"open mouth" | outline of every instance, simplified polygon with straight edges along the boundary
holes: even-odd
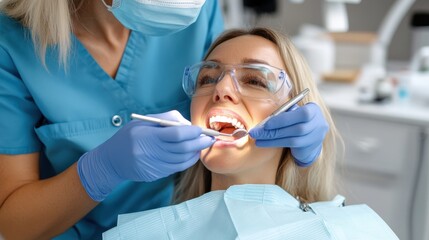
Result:
[[[237,129],[246,129],[244,124],[239,120],[237,118],[230,116],[216,115],[209,117],[208,125],[207,127],[214,130],[224,133],[230,134]]]

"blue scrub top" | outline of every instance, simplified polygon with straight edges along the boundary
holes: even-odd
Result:
[[[48,48],[46,58],[47,69],[42,65],[31,40],[30,32],[19,23],[1,14],[0,17],[0,154],[23,154],[41,151],[41,177],[45,178],[58,174],[77,161],[82,154],[96,147],[108,139],[122,126],[130,121],[130,114],[134,112],[142,114],[159,113],[175,109],[180,111],[185,117],[189,117],[189,107],[190,101],[182,89],[181,82],[184,67],[200,61],[210,45],[223,29],[223,20],[217,1],[207,1],[195,23],[179,33],[160,37],[149,37],[136,32],[131,33],[115,79],[111,78],[97,63],[76,37],[72,36],[72,47],[66,70],[58,64],[58,51],[54,48]],[[121,185],[83,219],[57,239],[101,239],[101,233],[116,225],[117,214],[140,211],[164,206],[170,203],[173,187],[173,176],[151,183],[142,183],[126,182]]]

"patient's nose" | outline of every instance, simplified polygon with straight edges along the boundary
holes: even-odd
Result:
[[[216,85],[215,90],[213,94],[213,101],[216,102],[221,101],[219,102],[230,101],[234,103],[238,103],[240,99],[238,95],[239,94],[234,77],[234,72],[230,71],[227,71],[222,77]]]

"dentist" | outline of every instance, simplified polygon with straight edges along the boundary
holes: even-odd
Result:
[[[26,0],[1,0],[0,5],[0,231],[0,235],[7,239],[100,239],[102,232],[115,225],[117,214],[160,207],[170,204],[175,177],[169,175],[188,168],[198,160],[199,151],[211,144],[212,138],[200,136],[200,127],[161,128],[138,122],[127,124],[131,113],[162,113],[158,117],[189,123],[180,115],[189,116],[189,101],[181,87],[181,77],[185,66],[202,58],[212,41],[223,29],[222,15],[216,1],[192,0],[161,1],[115,0],[56,0],[52,1]],[[119,129],[123,130],[109,140]]]
[[[101,233],[115,225],[117,214],[157,208],[170,204],[174,182],[174,173],[187,169],[197,161],[201,150],[213,144],[211,137],[201,136],[201,129],[195,126],[175,127],[160,127],[145,122],[129,121],[131,112],[145,114],[157,113],[155,117],[190,123],[182,116],[189,117],[189,100],[181,87],[181,77],[185,66],[201,60],[211,43],[223,29],[223,20],[217,1],[189,0],[164,1],[134,0],[59,0],[52,1],[21,0],[1,0],[0,6],[0,234],[6,239],[100,239]],[[290,147],[297,163],[302,166],[308,165],[317,159],[328,126],[317,104],[307,104],[294,111],[278,116],[261,128],[250,133],[261,147],[279,145]]]

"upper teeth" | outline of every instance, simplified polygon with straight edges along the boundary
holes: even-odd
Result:
[[[218,123],[229,123],[233,126],[238,129],[239,128],[244,129],[244,125],[236,119],[234,118],[223,116],[211,116],[209,120],[210,128],[214,129],[215,130],[219,130],[220,128],[220,124]]]

